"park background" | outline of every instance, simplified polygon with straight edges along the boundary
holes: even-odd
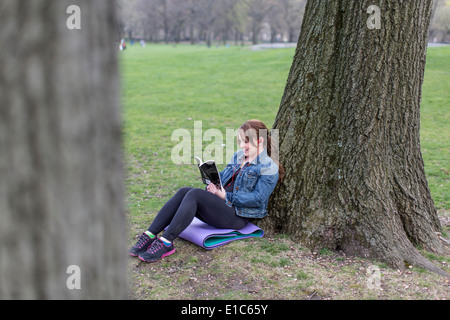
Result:
[[[215,45],[233,45],[244,44],[296,42],[299,36],[306,0],[117,0],[118,10],[120,20],[118,30],[122,38],[126,38],[132,42],[142,40],[158,43],[181,43],[186,42],[192,44],[203,43],[208,46]],[[433,9],[429,31],[429,42],[450,42],[450,0],[434,0]]]
[[[184,1],[184,7],[175,1],[147,1],[136,0],[122,6],[122,36],[126,39],[127,49],[120,52],[124,127],[124,144],[126,168],[127,214],[129,226],[128,243],[132,245],[151,222],[160,208],[181,186],[203,187],[195,164],[176,165],[171,162],[171,152],[176,143],[171,140],[172,131],[182,127],[193,133],[194,121],[202,121],[203,131],[213,128],[225,133],[225,129],[235,129],[247,119],[258,118],[271,127],[277,112],[295,49],[289,48],[260,50],[269,43],[284,44],[290,37],[287,20],[284,25],[276,18],[275,9],[257,22],[254,1],[248,1],[247,11],[231,10],[232,23],[227,25],[226,8],[210,7],[209,18],[215,11],[215,19],[206,27],[199,12],[196,20],[192,19],[191,1]],[[182,240],[176,242],[177,254],[157,264],[149,265],[133,259],[129,259],[130,293],[134,299],[449,299],[449,280],[413,266],[405,271],[394,270],[379,262],[346,256],[342,253],[329,251],[311,252],[282,234],[232,243],[209,252]],[[450,46],[431,44],[428,49],[421,107],[421,145],[429,187],[445,233],[449,231],[448,222],[450,218],[449,165]],[[437,1],[429,39],[439,42],[448,41],[448,17],[450,5],[447,1]],[[381,269],[381,287],[375,290],[368,286],[368,268],[374,265]],[[450,255],[439,256],[423,252],[426,257],[449,271]],[[277,3],[296,3],[298,12],[302,12],[302,1],[281,1]],[[297,38],[301,27],[297,19],[293,39]],[[278,21],[278,32],[272,32],[274,21]],[[218,1],[221,5],[237,3],[236,1]],[[164,3],[167,15],[161,15],[157,11],[164,9]],[[155,5],[154,10],[143,10],[151,5]],[[150,19],[151,14],[157,15],[158,19]],[[145,47],[139,43],[143,38]]]

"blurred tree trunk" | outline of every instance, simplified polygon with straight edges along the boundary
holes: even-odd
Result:
[[[420,103],[427,44],[427,35],[432,7],[431,2],[426,0],[414,1],[356,1],[308,1],[295,55],[279,110],[273,128],[280,130],[280,159],[286,170],[285,182],[278,185],[271,198],[268,218],[261,223],[266,230],[286,233],[312,249],[329,248],[342,250],[348,254],[374,258],[383,261],[396,268],[404,268],[406,262],[446,274],[421,256],[414,246],[441,253],[442,245],[436,234],[441,228],[427,183],[420,147]],[[378,5],[381,10],[381,29],[369,29],[366,22],[372,13],[366,13],[369,5]]]
[[[2,0],[0,4],[0,42],[2,46],[0,53],[0,153],[0,299],[122,299],[127,297],[125,225],[123,202],[123,182],[121,147],[121,123],[119,105],[119,84],[116,54],[117,48],[114,37],[116,29],[114,7],[109,0],[60,0],[56,1],[38,0]],[[71,14],[65,13],[70,4],[81,8],[81,30],[71,30],[65,25]]]

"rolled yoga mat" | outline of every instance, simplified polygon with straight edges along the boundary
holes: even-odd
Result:
[[[178,237],[198,245],[206,249],[212,249],[226,244],[232,241],[253,237],[262,237],[264,233],[262,229],[249,222],[245,227],[239,230],[229,229],[219,229],[211,226],[202,221],[195,217],[192,222]]]

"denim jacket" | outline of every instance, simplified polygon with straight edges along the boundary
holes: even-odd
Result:
[[[279,175],[279,169],[277,165],[268,155],[265,149],[251,162],[245,164],[235,178],[233,192],[226,192],[225,202],[230,207],[234,206],[238,216],[249,218],[264,218],[267,214],[267,207],[269,198],[275,187],[278,181]],[[244,153],[242,149],[234,154],[230,163],[226,166],[224,170],[219,173],[222,183],[226,183],[239,168],[244,160]]]

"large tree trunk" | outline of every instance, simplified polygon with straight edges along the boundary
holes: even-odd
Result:
[[[281,104],[273,128],[279,129],[280,141],[280,159],[286,170],[285,181],[276,188],[270,202],[270,216],[262,225],[269,231],[280,231],[289,234],[312,249],[324,248],[340,249],[349,254],[378,259],[398,268],[404,268],[404,261],[443,273],[421,256],[414,246],[421,246],[429,251],[442,252],[441,244],[435,232],[440,231],[440,226],[425,176],[419,138],[421,89],[424,72],[428,29],[432,6],[429,0],[407,1],[398,0],[382,1],[342,1],[308,1],[299,40]],[[370,5],[378,5],[381,10],[381,29],[369,29],[366,22],[370,15],[367,10]]]
[[[86,299],[127,298],[125,224],[123,201],[123,187],[118,69],[114,43],[115,23],[114,5],[108,0],[84,1],[12,0],[2,0],[0,4],[0,42],[2,46],[0,53],[0,153],[0,299]],[[81,10],[81,30],[70,30],[66,23],[72,12],[66,13],[68,5],[78,5]]]

